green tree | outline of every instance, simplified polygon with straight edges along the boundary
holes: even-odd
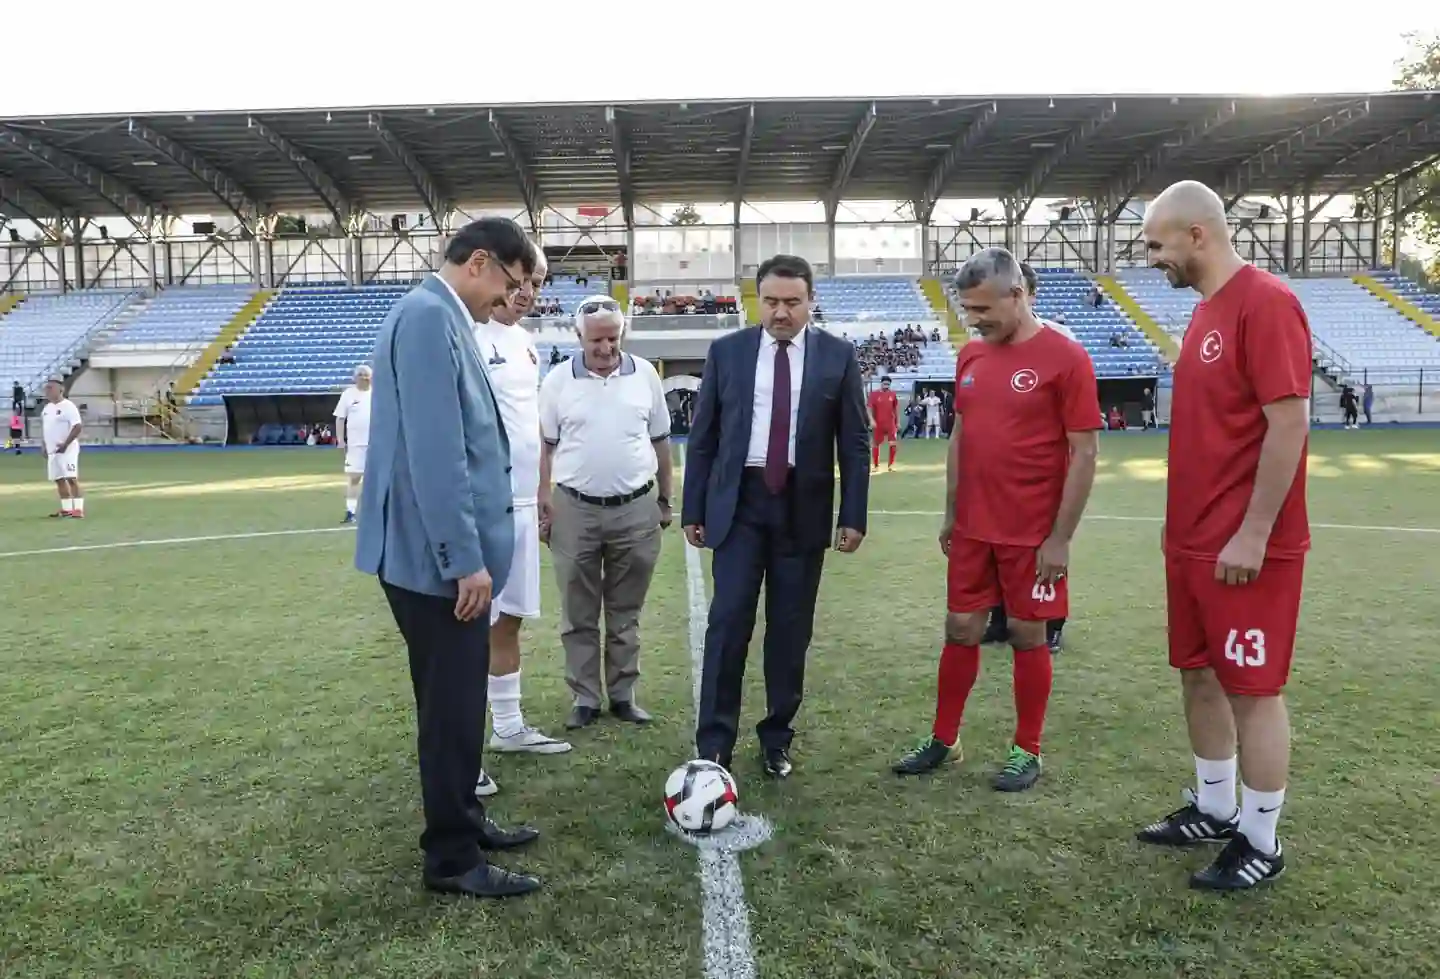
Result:
[[[1424,243],[1432,252],[1427,270],[1430,283],[1440,282],[1440,164],[1431,167],[1420,176],[1417,194],[1434,193],[1411,214],[1406,222],[1405,232]],[[1440,34],[1423,34],[1419,32],[1409,32],[1403,36],[1410,47],[1409,54],[1397,64],[1398,74],[1394,81],[1396,88],[1418,90],[1440,90]]]

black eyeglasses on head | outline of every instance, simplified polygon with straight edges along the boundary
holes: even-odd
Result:
[[[618,302],[614,300],[597,300],[583,303],[579,308],[579,313],[583,316],[590,316],[603,310],[618,311],[620,307]]]

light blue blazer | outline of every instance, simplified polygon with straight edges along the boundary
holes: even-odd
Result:
[[[394,305],[381,326],[374,355],[370,433],[363,487],[357,514],[356,568],[403,589],[444,598],[457,596],[456,580],[485,568],[493,580],[493,595],[505,588],[515,547],[508,437],[474,337],[470,320],[445,283],[431,276]]]

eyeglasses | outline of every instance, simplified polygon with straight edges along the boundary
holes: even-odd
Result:
[[[583,316],[590,316],[603,310],[614,311],[618,311],[620,307],[618,302],[614,300],[600,300],[583,303],[579,308],[579,313]]]

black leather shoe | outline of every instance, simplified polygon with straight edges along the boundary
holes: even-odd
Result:
[[[574,730],[586,727],[596,722],[600,716],[600,709],[593,707],[575,706],[570,713],[565,723],[566,729]]]
[[[489,898],[519,896],[539,889],[542,885],[541,879],[533,875],[517,873],[489,864],[480,864],[461,876],[443,877],[426,874],[424,878],[424,886],[431,891],[481,898]]]
[[[733,769],[733,757],[729,754],[724,754],[717,752],[710,752],[699,755],[700,758],[714,762],[729,771]]]
[[[793,772],[793,765],[786,748],[775,748],[762,750],[762,758],[765,772],[768,776],[779,779],[787,778]]]
[[[611,704],[611,713],[618,719],[637,724],[649,724],[652,720],[652,716],[647,712],[631,701],[616,701]]]
[[[491,819],[486,818],[478,843],[483,850],[498,851],[515,849],[535,841],[540,837],[539,831],[531,827],[521,826],[510,829],[502,828]]]

